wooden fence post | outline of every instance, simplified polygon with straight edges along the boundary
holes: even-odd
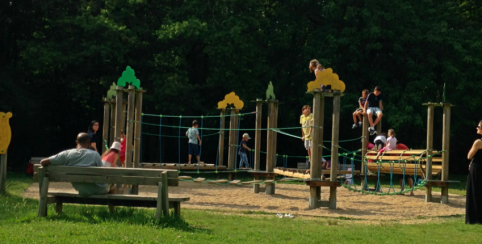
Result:
[[[322,97],[321,93],[319,89],[315,89],[313,92],[313,118],[312,137],[310,165],[310,180],[321,180],[321,164],[320,162],[321,158],[319,154],[320,150],[318,150],[319,145],[323,143],[323,138],[320,137],[320,133],[322,130],[321,126],[321,122],[323,119],[323,114],[320,114],[321,108],[321,101]],[[310,186],[309,209],[314,209],[318,207],[321,193],[321,188],[318,186]]]
[[[220,121],[221,119],[220,126],[220,131],[219,144],[218,165],[220,166],[224,165],[224,155],[225,137],[225,126],[226,110],[227,109],[223,108],[220,113]]]
[[[426,173],[427,181],[433,180],[432,179],[432,158],[428,156],[432,155],[433,147],[433,135],[434,109],[434,105],[429,103],[428,105],[427,124],[427,149],[426,156],[427,154]],[[431,202],[432,200],[432,186],[426,186],[426,189],[425,202]]]
[[[442,148],[443,152],[442,153],[442,172],[441,181],[449,181],[449,159],[450,137],[450,130],[451,108],[451,104],[447,103],[443,103],[443,129]],[[448,204],[448,186],[442,186],[441,193],[441,203]]]
[[[132,147],[134,134],[133,129],[134,112],[135,100],[135,87],[131,85],[129,85],[128,94],[128,98],[127,123],[127,127],[125,135],[126,135],[126,146],[125,163],[125,167],[128,168],[132,168],[133,166]]]
[[[333,104],[332,127],[332,131],[331,154],[331,158],[330,181],[335,183],[337,179],[337,173],[339,157],[338,153],[339,133],[340,111],[340,97],[341,95],[339,90],[334,90],[333,95]],[[337,187],[331,185],[330,190],[329,209],[336,209],[336,199]]]

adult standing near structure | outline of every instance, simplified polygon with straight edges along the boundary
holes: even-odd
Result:
[[[88,134],[90,138],[91,146],[96,150],[94,151],[100,152],[99,148],[100,148],[101,144],[98,139],[97,132],[100,126],[100,124],[97,120],[93,120],[90,124],[89,128],[88,129]]]
[[[469,167],[469,173],[467,181],[466,202],[466,224],[482,224],[482,149],[482,140],[478,138],[474,143],[468,154],[468,159],[471,160]],[[477,130],[477,134],[482,135],[482,121],[480,121],[476,129]]]

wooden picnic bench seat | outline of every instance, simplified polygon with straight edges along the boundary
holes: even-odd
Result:
[[[274,171],[277,174],[295,178],[308,179],[310,178],[310,174],[305,174],[306,170],[304,169],[300,169],[280,168],[275,168]],[[360,173],[360,170],[353,170],[353,172],[350,170],[336,170],[337,174],[340,175],[352,174],[357,175]],[[322,170],[322,174],[330,174],[330,170]]]
[[[169,213],[169,208],[174,208],[175,214],[180,214],[180,203],[191,200],[189,197],[168,197],[168,186],[178,186],[179,182],[178,177],[178,172],[174,170],[148,169],[109,168],[101,167],[83,167],[61,166],[39,166],[38,171],[40,198],[38,217],[43,217],[47,216],[47,204],[56,203],[56,212],[62,213],[62,203],[96,204],[94,205],[108,205],[112,212],[115,206],[142,207],[157,207],[156,218],[158,219],[163,215],[167,216]],[[82,196],[76,193],[62,192],[49,192],[49,182],[105,183],[110,184],[145,185],[151,185],[158,186],[158,192],[157,196],[144,196],[121,194],[113,194]]]

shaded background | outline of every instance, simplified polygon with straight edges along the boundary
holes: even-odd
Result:
[[[242,112],[255,111],[255,104],[248,102],[264,96],[269,81],[273,82],[275,93],[280,102],[278,127],[298,127],[301,106],[312,103],[312,96],[305,93],[307,83],[315,78],[308,71],[308,62],[315,57],[326,67],[332,68],[348,86],[341,103],[340,140],[361,137],[361,129],[352,130],[352,113],[357,106],[357,99],[363,89],[373,90],[376,85],[383,87],[384,109],[383,129],[393,128],[397,133],[397,139],[412,148],[426,148],[426,107],[421,103],[442,101],[442,86],[446,85],[447,100],[455,104],[452,114],[450,169],[454,173],[466,173],[467,163],[466,155],[475,137],[475,126],[480,119],[482,63],[481,3],[474,1],[423,0],[363,1],[348,0],[292,1],[236,0],[220,1],[204,0],[176,1],[120,0],[112,1],[9,0],[0,2],[0,111],[10,111],[14,115],[10,122],[13,134],[8,156],[9,168],[23,171],[30,157],[51,155],[74,146],[75,134],[86,130],[91,120],[103,118],[103,98],[112,83],[116,81],[128,64],[132,67],[145,90],[143,113],[182,115],[218,115],[217,104],[228,92],[235,91],[247,105]],[[306,152],[299,139],[278,135],[278,154],[303,156]],[[143,140],[143,162],[159,162],[159,137],[144,135]],[[177,162],[179,142],[177,138],[162,138],[162,162]],[[216,162],[217,136],[205,137],[202,156],[206,163]],[[441,149],[442,111],[439,107],[435,110],[434,149]],[[325,126],[331,128],[331,98],[326,98]],[[254,128],[254,115],[246,115],[241,121],[241,128]],[[219,118],[205,118],[204,127],[219,128]],[[187,139],[181,139],[181,162],[187,161]],[[341,144],[344,148],[355,150],[361,147],[360,141]],[[144,126],[143,132],[159,134],[159,126]],[[163,118],[163,124],[179,125],[179,118]],[[179,130],[163,128],[163,135],[178,135]],[[324,139],[331,140],[331,130],[325,130]],[[192,120],[182,119],[182,126],[190,126]],[[146,118],[146,122],[159,123],[159,118]],[[291,168],[300,160],[295,158],[288,161]],[[254,148],[254,140],[247,143]],[[290,132],[299,135],[299,129]]]

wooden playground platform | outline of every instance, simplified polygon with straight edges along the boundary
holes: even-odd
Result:
[[[422,176],[427,174],[427,166],[428,158],[425,150],[411,150],[407,151],[403,150],[393,150],[384,152],[384,154],[379,156],[378,160],[382,160],[382,163],[377,163],[373,161],[376,159],[376,152],[372,153],[369,153],[364,157],[368,160],[367,167],[370,171],[374,173],[378,172],[378,168],[380,167],[380,173],[389,174],[391,173],[401,175],[405,173],[407,175],[413,175]],[[436,154],[431,156],[431,174],[436,175],[440,174],[442,170],[442,161],[441,154]]]
[[[224,171],[226,170],[226,166],[220,165],[216,166],[215,164],[205,164],[201,163],[198,169],[198,164],[188,164],[184,163],[186,164],[181,164],[180,169],[182,171],[197,171],[199,168],[199,171],[213,171],[215,170],[220,171]],[[170,169],[179,170],[179,164],[175,163],[142,163],[142,168],[164,169]]]

